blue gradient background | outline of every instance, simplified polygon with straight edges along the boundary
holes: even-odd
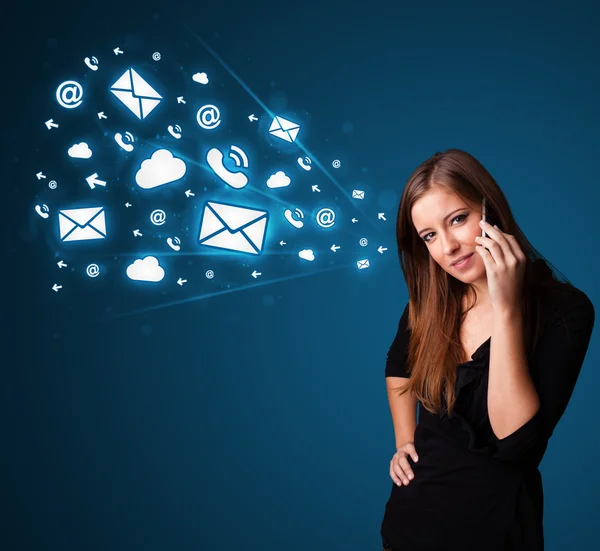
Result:
[[[457,146],[474,154],[499,182],[520,225],[534,245],[597,305],[597,161],[600,148],[598,13],[592,2],[561,2],[539,8],[518,1],[482,8],[478,2],[429,2],[425,5],[385,2],[352,5],[342,2],[228,2],[188,6],[179,1],[103,3],[87,7],[76,2],[7,10],[1,34],[4,70],[2,124],[4,254],[3,275],[2,449],[3,549],[70,550],[208,550],[234,548],[251,550],[380,551],[379,526],[392,483],[387,472],[395,441],[385,392],[384,361],[408,293],[394,252],[393,214],[381,235],[391,247],[385,261],[363,278],[354,270],[337,270],[106,321],[96,321],[94,315],[105,304],[129,304],[133,299],[126,285],[114,286],[109,297],[83,287],[76,293],[52,293],[54,257],[30,216],[40,152],[34,139],[48,114],[39,105],[65,62],[113,47],[169,45],[185,65],[208,56],[189,32],[169,17],[170,11],[204,38],[266,104],[309,112],[311,136],[322,136],[321,155],[342,158],[358,181],[365,181],[382,202],[396,205],[409,174],[423,160],[439,150]],[[599,432],[595,426],[598,350],[594,334],[572,402],[554,434],[541,467],[544,480],[546,550],[593,548],[597,538]]]

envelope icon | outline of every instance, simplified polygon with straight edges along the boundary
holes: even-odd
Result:
[[[89,208],[84,208],[61,210],[59,212],[59,220],[60,238],[63,242],[70,241],[77,241],[97,239],[102,239],[106,238],[106,224],[104,207],[93,207]]]
[[[364,199],[364,191],[360,190],[353,190],[352,193],[352,198],[360,199]]]
[[[200,230],[199,241],[201,245],[252,254],[260,254],[264,241],[268,218],[268,212],[230,204],[207,201],[204,206]]]
[[[162,98],[134,69],[130,68],[110,87],[110,91],[140,119],[144,119],[160,102]]]
[[[301,127],[296,123],[292,122],[281,117],[275,116],[268,131],[272,135],[289,142],[294,142]]]
[[[361,260],[357,261],[357,266],[359,270],[369,268],[370,266],[369,260],[367,259],[363,259],[365,260]]]

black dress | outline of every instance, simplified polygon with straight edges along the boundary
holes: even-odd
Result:
[[[421,406],[413,442],[420,460],[408,459],[415,476],[408,486],[397,486],[393,481],[381,528],[384,549],[408,551],[542,551],[544,547],[543,530],[543,493],[541,476],[538,467],[546,450],[549,437],[566,409],[587,351],[595,319],[594,307],[586,294],[573,287],[568,287],[563,291],[554,291],[542,301],[544,329],[529,368],[541,405],[535,416],[506,438],[498,439],[492,431],[487,412],[487,388],[491,337],[479,346],[468,362],[458,365],[455,390],[457,397],[455,409],[450,416],[444,407],[441,413],[433,415]],[[410,333],[407,324],[408,304],[400,320],[398,332],[389,351],[385,371],[386,377],[410,377],[405,369]]]

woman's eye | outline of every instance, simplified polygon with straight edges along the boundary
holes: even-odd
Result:
[[[453,218],[451,222],[454,222],[454,220],[461,219],[461,222],[464,218],[465,220],[468,216],[468,214],[462,214]],[[428,234],[427,234],[423,237],[423,241],[428,242],[430,239],[427,238],[432,234],[430,233]]]

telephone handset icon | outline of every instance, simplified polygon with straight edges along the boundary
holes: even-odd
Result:
[[[225,168],[223,161],[224,155],[219,149],[213,148],[207,153],[207,161],[212,170],[227,184],[236,189],[240,189],[244,187],[248,184],[248,178],[243,172],[232,172]],[[234,159],[236,166],[248,167],[248,160],[246,154],[238,147],[232,144],[229,156]]]
[[[40,217],[45,218],[45,219],[49,217],[49,208],[44,204],[42,205],[37,205],[35,206],[35,210]]]
[[[95,57],[91,57],[93,58],[86,57],[84,60],[85,63],[91,70],[96,71],[98,68],[98,59]]]
[[[124,139],[121,133],[116,133],[114,137],[117,144],[125,151],[129,152],[133,151],[134,147],[132,143],[134,140],[132,133],[126,132]]]

